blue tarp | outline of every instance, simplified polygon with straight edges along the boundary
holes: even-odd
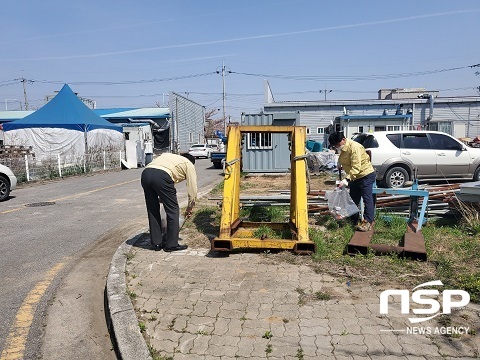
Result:
[[[30,128],[60,128],[85,132],[96,129],[108,129],[122,132],[122,127],[111,123],[96,114],[78,98],[66,83],[57,95],[49,102],[41,108],[33,113],[21,119],[3,124],[3,131]]]

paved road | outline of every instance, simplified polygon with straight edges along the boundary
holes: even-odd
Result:
[[[134,233],[147,226],[143,196],[139,180],[142,168],[82,177],[68,178],[20,188],[12,192],[12,198],[0,204],[0,244],[2,251],[0,258],[0,276],[2,280],[0,308],[0,352],[2,358],[9,356],[13,358],[21,351],[21,357],[32,359],[42,357],[42,352],[48,354],[44,358],[73,358],[79,358],[82,353],[87,358],[114,358],[105,325],[103,309],[103,290],[110,260],[118,245]],[[219,171],[211,168],[209,160],[199,160],[196,165],[200,189],[207,184],[220,179]],[[178,186],[180,192],[184,191],[184,183]]]

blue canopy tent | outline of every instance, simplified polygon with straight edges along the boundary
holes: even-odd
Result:
[[[84,134],[85,153],[88,153],[88,146],[87,135],[89,131],[100,129],[114,130],[122,133],[122,127],[111,123],[97,115],[80,100],[66,83],[57,95],[53,99],[38,110],[31,114],[21,119],[3,124],[4,133],[13,130],[40,128],[61,129],[80,131]],[[35,142],[35,139],[30,139],[31,142]],[[42,135],[47,136],[47,131]]]

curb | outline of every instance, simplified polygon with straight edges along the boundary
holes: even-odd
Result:
[[[130,251],[133,244],[137,242],[143,233],[143,232],[128,240],[119,246],[114,255],[111,262],[106,284],[107,300],[110,323],[109,329],[119,358],[125,360],[143,359],[148,360],[152,359],[149,350],[138,325],[138,320],[131,301],[127,293],[125,273],[127,259],[126,256]]]

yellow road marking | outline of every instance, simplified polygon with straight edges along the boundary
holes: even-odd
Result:
[[[23,359],[24,355],[25,347],[28,335],[34,316],[36,308],[41,298],[56,275],[64,266],[66,262],[62,262],[57,264],[48,271],[44,279],[38,283],[35,286],[26,297],[16,315],[15,321],[11,328],[5,343],[4,349],[1,354],[0,359],[5,360]]]
[[[115,184],[100,188],[81,193],[77,194],[75,194],[60,198],[51,200],[48,201],[53,202],[54,202],[78,197],[96,192],[111,188],[118,186],[124,185],[129,183],[139,181],[139,179],[135,179],[133,180],[128,181],[121,183]]]
[[[4,214],[17,211],[24,209],[22,208],[16,208],[12,209],[0,212],[0,214]]]
[[[46,202],[55,202],[65,200],[72,198],[76,198],[85,195],[93,193],[111,188],[127,184],[133,182],[139,181],[139,179],[136,179],[132,180],[104,187],[88,191],[81,193],[71,195],[51,200],[46,200]],[[4,214],[21,210],[25,209],[26,204],[23,204],[22,207],[12,209],[4,211],[1,211],[0,214]]]

